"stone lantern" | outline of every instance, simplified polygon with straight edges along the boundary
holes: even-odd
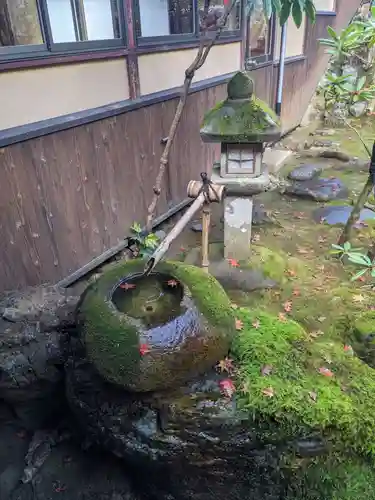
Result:
[[[278,117],[265,103],[255,97],[253,81],[246,72],[237,72],[228,83],[226,99],[218,104],[206,114],[200,133],[204,142],[221,143],[221,158],[220,163],[214,165],[211,180],[216,184],[225,185],[226,191],[224,203],[224,255],[226,259],[248,260],[251,255],[251,234],[253,203],[253,196],[267,190],[270,183],[268,172],[263,167],[262,161],[265,143],[277,141],[280,137],[281,131]]]

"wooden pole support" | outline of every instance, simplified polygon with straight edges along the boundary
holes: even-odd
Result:
[[[202,268],[208,273],[209,261],[209,234],[211,214],[211,209],[209,203],[205,203],[203,207],[202,214]]]

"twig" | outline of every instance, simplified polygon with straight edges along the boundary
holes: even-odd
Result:
[[[370,150],[364,141],[362,137],[356,128],[350,124],[350,122],[344,117],[340,117],[347,127],[349,127],[352,131],[356,133],[361,142],[369,156],[370,157],[371,157],[371,153],[372,154]]]
[[[155,211],[158,200],[161,193],[161,186],[165,171],[169,161],[170,152],[186,103],[191,84],[197,70],[201,68],[205,62],[211,49],[221,34],[232,10],[237,2],[237,0],[232,0],[231,4],[225,10],[223,16],[219,19],[215,35],[207,41],[204,34],[201,40],[196,57],[190,66],[185,70],[185,78],[181,95],[168,135],[164,150],[161,156],[159,166],[159,171],[153,189],[154,195],[148,209],[147,221],[146,225],[147,231],[151,231]]]

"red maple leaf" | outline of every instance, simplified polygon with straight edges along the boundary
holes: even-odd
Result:
[[[318,369],[319,373],[327,377],[333,377],[334,375],[334,373],[329,369],[325,367],[322,367]]]
[[[238,260],[234,259],[228,259],[228,262],[231,267],[240,267]]]
[[[225,359],[219,361],[219,362],[216,366],[216,368],[222,372],[226,372],[229,374],[233,373],[233,372],[235,368],[233,364],[233,360],[227,357],[223,358]]]
[[[172,280],[167,281],[167,285],[171,287],[177,287],[178,283],[179,282],[174,279],[170,279]]]
[[[291,312],[292,310],[292,302],[290,301],[286,301],[283,306],[285,312]]]
[[[300,296],[300,291],[298,289],[294,289],[293,292],[293,296],[298,297]]]
[[[296,272],[294,270],[290,269],[289,268],[286,272],[286,275],[287,273],[290,277],[294,277],[296,276]]]
[[[219,386],[223,395],[226,397],[231,398],[234,393],[235,393],[236,389],[234,383],[229,379],[224,379],[226,380],[222,380],[219,382]]]
[[[126,290],[135,289],[136,287],[136,285],[134,284],[128,283],[124,283],[120,285],[120,288]]]
[[[141,344],[139,348],[139,353],[140,351],[141,356],[143,356],[151,351],[150,350],[150,349],[148,345],[146,344]]]

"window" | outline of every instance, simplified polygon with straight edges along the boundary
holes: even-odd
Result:
[[[225,11],[226,6],[230,3],[231,0],[199,0],[198,4],[199,6],[199,20],[200,30],[214,31],[220,18],[221,18]],[[225,30],[232,32],[240,30],[241,18],[241,1],[238,0],[231,12],[225,27]]]
[[[136,3],[136,28],[137,36],[143,38],[147,38],[179,36],[190,36],[194,35],[195,29],[194,0],[138,0]]]
[[[110,0],[46,0],[47,6],[47,10],[52,38],[53,43],[63,43],[102,40],[108,40],[120,38],[120,29],[116,1]]]
[[[39,17],[39,12],[37,0],[2,0],[0,8],[0,52],[7,52],[11,53],[17,49],[26,51],[31,50],[44,50],[44,40]]]
[[[264,13],[262,0],[256,0],[253,5],[252,9],[248,14],[246,18],[246,34],[245,57],[245,65],[246,69],[250,69],[255,65],[261,62],[265,62],[272,59],[272,45],[271,41],[272,37],[272,24],[266,17]]]
[[[67,50],[80,50],[111,47],[124,44],[121,22],[120,0],[2,0],[0,10],[0,57],[5,59],[13,57],[15,53],[21,57],[28,53],[39,53],[59,52]]]

